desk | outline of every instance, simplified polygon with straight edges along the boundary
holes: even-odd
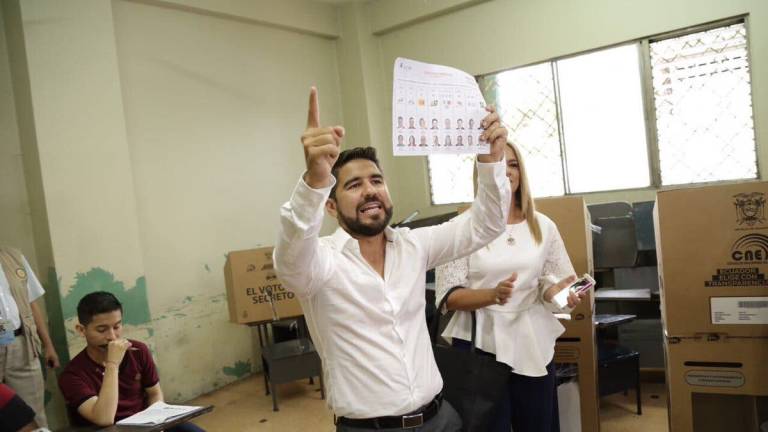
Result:
[[[595,297],[596,301],[651,301],[651,291],[649,288],[639,289],[608,289],[602,288],[595,291]]]
[[[624,314],[625,315],[603,314],[596,314],[593,318],[596,328],[600,329],[617,326],[626,323],[630,322],[636,319],[636,315]]]
[[[273,403],[273,411],[279,411],[277,399],[276,385],[308,377],[312,385],[314,376],[318,376],[320,383],[321,398],[325,398],[321,360],[310,338],[303,335],[308,334],[304,318],[299,316],[297,326],[297,338],[278,342],[274,340],[270,341],[270,333],[267,327],[270,323],[266,322],[254,323],[248,325],[256,326],[259,337],[266,395],[272,395]]]
[[[642,414],[639,375],[639,353],[618,344],[618,326],[635,320],[637,315],[625,314],[620,315],[610,314],[596,314],[593,319],[597,332],[598,358],[598,374],[600,397],[618,392],[625,392],[629,389],[634,387],[636,392],[637,415]],[[609,333],[614,333],[612,338]]]
[[[210,412],[214,409],[214,405],[207,405],[169,421],[157,425],[145,426],[112,425],[107,427],[95,426],[71,426],[58,432],[159,432],[188,421],[199,416]]]

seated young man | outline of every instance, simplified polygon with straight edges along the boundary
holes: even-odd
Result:
[[[59,378],[59,385],[67,404],[73,424],[92,424],[107,426],[141,411],[156,402],[164,400],[156,368],[150,352],[146,345],[138,341],[122,339],[122,305],[115,296],[107,292],[94,292],[82,297],[77,308],[78,318],[77,331],[86,338],[87,346],[71,360]],[[192,423],[185,423],[166,430],[174,432],[199,432],[203,430]]]

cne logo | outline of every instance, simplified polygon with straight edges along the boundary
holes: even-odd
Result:
[[[741,262],[761,262],[768,261],[768,236],[759,234],[752,233],[741,237],[735,242],[731,249],[731,257],[734,261]]]
[[[766,200],[763,193],[757,192],[750,193],[741,193],[734,195],[734,205],[736,209],[737,217],[737,222],[740,226],[745,224],[750,227],[756,224],[765,222],[765,206]]]

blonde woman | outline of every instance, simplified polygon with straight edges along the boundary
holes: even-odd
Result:
[[[437,304],[452,287],[462,287],[452,291],[446,303],[447,310],[457,310],[442,335],[451,338],[453,345],[459,349],[470,349],[471,314],[467,311],[476,310],[477,324],[476,346],[481,353],[492,356],[511,367],[507,392],[499,402],[492,431],[539,432],[557,432],[559,428],[555,372],[553,362],[555,340],[565,330],[552,313],[558,310],[550,301],[552,296],[575,281],[574,271],[557,228],[551,219],[535,211],[522,159],[517,148],[511,142],[505,149],[508,178],[513,192],[506,232],[487,246],[469,256],[438,267],[436,276]],[[581,299],[572,293],[568,300],[568,307],[573,308]]]

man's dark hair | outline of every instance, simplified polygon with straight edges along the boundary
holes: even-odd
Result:
[[[373,147],[356,147],[341,152],[331,171],[332,175],[338,180],[338,174],[342,167],[351,161],[359,159],[364,159],[372,162],[381,170],[380,164],[376,154],[376,149]],[[335,193],[339,183],[336,183],[332,189],[329,197],[335,199]]]
[[[112,312],[119,309],[122,313],[122,305],[118,299],[111,293],[103,291],[96,291],[88,294],[82,298],[78,304],[77,309],[78,319],[81,325],[88,325],[92,320],[95,315]]]

